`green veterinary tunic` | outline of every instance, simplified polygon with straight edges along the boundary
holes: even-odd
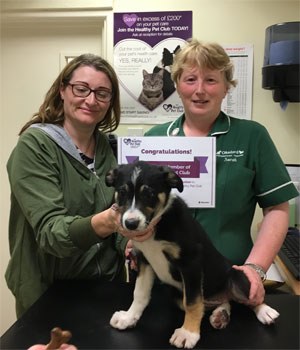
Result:
[[[221,112],[208,135],[216,138],[216,203],[215,208],[191,208],[193,215],[201,224],[207,232],[217,249],[235,264],[242,264],[248,256],[253,244],[250,232],[251,226],[257,202],[263,208],[279,204],[297,196],[298,192],[293,184],[279,155],[265,127],[254,121],[244,120],[230,117]],[[158,125],[146,132],[144,136],[184,136],[183,125],[185,116],[183,115],[173,122]]]
[[[9,226],[9,240],[11,257],[5,275],[8,286],[16,297],[18,317],[57,279],[92,279],[103,278],[109,280],[124,277],[124,251],[127,240],[116,233],[105,239],[98,238],[91,225],[91,216],[109,207],[113,199],[113,189],[105,186],[105,175],[116,163],[107,136],[100,132],[96,132],[95,172],[87,168],[72,141],[61,127],[49,124],[34,124],[21,135],[7,163],[7,167],[11,189],[11,208]]]

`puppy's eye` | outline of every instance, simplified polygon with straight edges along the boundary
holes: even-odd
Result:
[[[154,204],[156,196],[154,191],[149,187],[145,186],[140,193],[140,199],[145,203],[150,206]]]
[[[125,204],[122,202],[126,201],[127,196],[127,192],[126,188],[120,188],[118,191],[118,198],[119,204]]]
[[[125,188],[120,188],[118,192],[120,196],[121,195],[125,195],[127,192]]]
[[[144,186],[141,190],[141,195],[144,195],[149,197],[150,196],[154,196],[154,193],[153,189],[147,186]]]

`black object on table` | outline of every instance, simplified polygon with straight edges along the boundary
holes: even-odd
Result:
[[[2,335],[0,343],[0,349],[26,349],[35,344],[47,344],[50,339],[50,332],[52,328],[57,327],[71,331],[73,335],[70,342],[81,350],[88,349],[176,349],[169,344],[169,339],[175,329],[181,326],[183,318],[183,312],[176,307],[172,300],[169,287],[159,284],[154,285],[151,302],[145,311],[136,327],[128,330],[120,331],[113,328],[108,324],[114,311],[127,309],[132,302],[133,285],[126,283],[103,282],[95,281],[65,281],[55,283],[31,308]],[[299,349],[299,296],[284,294],[268,294],[265,301],[280,312],[280,316],[276,323],[270,326],[262,325],[256,318],[254,313],[245,306],[233,303],[231,321],[225,330],[216,330],[211,327],[208,320],[209,312],[205,315],[202,326],[201,338],[195,349]]]
[[[284,264],[291,273],[296,280],[300,281],[300,233],[298,228],[294,227],[290,227],[287,233],[286,237],[278,254]]]

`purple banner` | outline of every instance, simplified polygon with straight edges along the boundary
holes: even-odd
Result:
[[[157,161],[146,161],[150,164],[165,166],[169,167],[182,178],[200,178],[200,173],[208,173],[206,166],[206,163],[209,157],[205,156],[200,156],[198,157],[194,157],[194,161]],[[135,161],[139,160],[139,156],[127,156],[126,158],[128,163],[132,163]]]
[[[173,37],[185,39],[185,40],[192,37],[192,11],[170,11],[166,12],[147,12],[125,13],[114,13],[114,46],[119,42],[126,39],[138,39],[146,42],[153,47],[158,43],[165,39],[173,38]]]

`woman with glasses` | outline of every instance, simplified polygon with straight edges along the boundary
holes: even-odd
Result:
[[[99,56],[89,54],[85,54],[77,57],[67,64],[49,89],[39,110],[21,130],[19,140],[8,161],[7,167],[11,189],[11,206],[9,226],[9,237],[11,257],[6,272],[6,281],[16,299],[16,308],[18,318],[56,279],[92,279],[121,280],[125,279],[124,266],[124,253],[128,240],[125,236],[132,235],[119,227],[120,220],[119,213],[111,208],[113,200],[113,189],[105,186],[105,174],[117,164],[106,133],[115,131],[120,121],[120,105],[118,79],[111,65]],[[151,234],[151,227],[142,234]]]

